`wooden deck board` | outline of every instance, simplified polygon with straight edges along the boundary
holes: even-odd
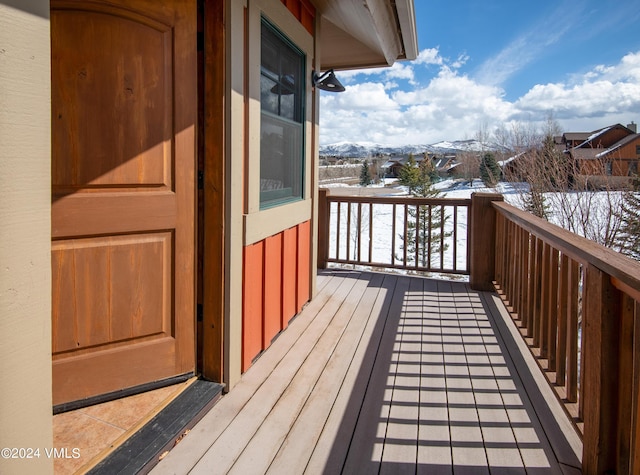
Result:
[[[535,364],[514,339],[493,295],[471,291],[467,284],[385,274],[333,271],[324,272],[318,279],[319,292],[245,375],[237,386],[155,467],[153,473],[427,473],[431,474],[490,473],[572,473],[579,465],[577,436],[563,419],[544,388],[539,388]]]
[[[359,342],[334,404],[325,424],[319,439],[314,447],[306,468],[308,473],[337,473],[341,471],[350,446],[353,431],[360,414],[360,404],[368,387],[369,380],[377,352],[370,351],[370,348],[379,345],[383,332],[397,280],[397,276],[386,274],[381,288],[374,303],[370,318]]]
[[[375,319],[370,318],[375,306],[383,276],[377,274],[372,280],[373,285],[365,289],[358,304],[353,310],[353,315],[345,331],[341,336],[334,352],[331,356],[303,408],[287,436],[286,443],[281,447],[267,472],[277,474],[286,473],[290,467],[306,467],[322,433],[327,430],[326,423],[323,427],[317,421],[328,421],[331,412],[336,403],[343,382],[347,376],[350,364],[356,357],[358,345],[370,326],[370,321],[375,324]]]
[[[308,383],[314,380],[301,368],[327,329],[336,330],[334,323],[336,314],[352,291],[358,279],[346,279],[300,337],[291,347],[288,352],[268,377],[268,384],[262,384],[235,419],[233,430],[223,432],[210,449],[198,463],[197,469],[207,473],[228,473],[245,450],[283,396],[289,394],[290,382],[299,374]],[[279,443],[276,435],[274,442]],[[251,458],[251,451],[247,457]],[[256,372],[256,367],[252,368]]]
[[[259,429],[242,452],[242,456],[233,466],[229,473],[245,474],[254,472],[266,473],[285,441],[293,440],[293,427],[302,425],[302,430],[311,435],[318,430],[317,420],[326,420],[328,411],[322,406],[326,399],[313,398],[316,404],[309,407],[317,413],[309,416],[308,412],[299,420],[303,409],[312,392],[320,383],[322,376],[332,379],[340,376],[327,367],[334,356],[338,362],[340,356],[350,355],[334,355],[336,349],[343,336],[352,337],[347,330],[362,331],[362,325],[357,317],[367,312],[358,312],[359,308],[365,309],[368,303],[362,299],[367,287],[367,281],[363,279],[356,282],[337,312],[331,322],[305,359],[298,371],[269,414],[261,423]],[[299,460],[296,465],[293,457],[288,460],[290,466],[304,467],[306,460]],[[315,441],[313,436],[307,439],[308,447],[312,447]],[[352,318],[356,320],[357,325],[350,325]],[[333,381],[324,381],[326,385]],[[295,355],[296,360],[302,356]]]

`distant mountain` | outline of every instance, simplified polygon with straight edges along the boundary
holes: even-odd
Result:
[[[471,140],[453,141],[454,142],[442,141],[435,144],[425,145],[390,146],[368,142],[342,142],[319,146],[319,152],[321,156],[333,156],[347,158],[362,158],[379,155],[405,155],[410,153],[419,154],[426,152],[437,154],[455,154],[460,152],[489,150],[498,151],[502,148],[494,144],[484,144],[474,139]]]

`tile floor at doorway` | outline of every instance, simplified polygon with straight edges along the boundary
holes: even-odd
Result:
[[[166,406],[194,381],[190,380],[182,383],[111,401],[55,415],[53,419],[54,447],[58,450],[62,449],[66,457],[56,458],[54,462],[54,474],[59,475],[85,473],[107,456]],[[79,453],[79,457],[73,457]]]

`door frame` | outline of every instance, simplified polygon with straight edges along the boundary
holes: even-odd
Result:
[[[226,191],[225,178],[225,95],[226,91],[225,82],[226,69],[225,16],[226,1],[212,0],[198,0],[198,11],[202,18],[203,31],[201,38],[203,52],[199,66],[202,87],[199,93],[199,104],[202,119],[200,135],[202,142],[198,147],[204,167],[202,171],[203,191],[203,205],[202,228],[198,230],[202,247],[202,273],[198,277],[202,290],[202,341],[201,354],[198,359],[201,363],[200,373],[204,379],[222,383],[225,379],[224,368],[225,274]]]

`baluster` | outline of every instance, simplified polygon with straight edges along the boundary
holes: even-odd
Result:
[[[395,264],[395,259],[396,239],[396,232],[397,234],[396,225],[396,221],[397,217],[396,212],[397,205],[393,203],[392,208],[392,235],[391,240],[392,238],[391,251],[391,263],[393,267]]]
[[[373,251],[373,203],[369,203],[369,246],[368,253],[369,257],[368,261],[369,263],[373,262],[373,255],[372,257]]]
[[[557,334],[558,316],[557,312],[558,304],[558,295],[557,291],[559,284],[558,280],[559,264],[559,252],[555,249],[551,247],[550,266],[550,281],[548,285],[548,295],[549,299],[547,324],[548,324],[547,336],[548,346],[548,371],[556,371]]]
[[[356,229],[357,235],[356,239],[357,241],[357,261],[361,263],[361,247],[362,225],[362,203],[358,202],[357,209],[357,231]]]
[[[351,245],[351,200],[347,204],[347,222],[346,237],[345,235],[346,241],[346,260],[349,261],[351,260],[351,251],[350,253]]]
[[[341,232],[341,221],[342,203],[339,201],[337,201],[337,213],[336,236],[336,249],[335,256],[336,254],[336,259],[340,259],[340,254]]]
[[[551,248],[549,244],[543,242],[542,267],[541,290],[540,314],[538,335],[539,335],[540,356],[543,358],[548,358],[548,339],[549,341],[548,324],[551,300],[550,296],[551,268]]]
[[[453,236],[452,234],[453,240],[453,270],[458,270],[457,261],[458,234],[457,231],[457,224],[458,212],[459,208],[457,205],[453,207]]]
[[[559,283],[557,291],[558,302],[557,309],[557,322],[556,375],[556,384],[565,388],[565,393],[567,385],[566,381],[567,351],[568,316],[569,304],[568,300],[570,295],[569,284],[569,257],[563,253],[560,260],[560,272]]]
[[[440,205],[440,223],[441,221],[440,230],[440,270],[444,269],[444,260],[445,238],[445,227],[444,229],[445,221],[445,209],[444,205]]]

